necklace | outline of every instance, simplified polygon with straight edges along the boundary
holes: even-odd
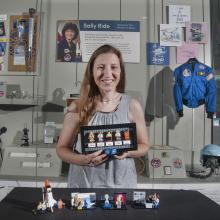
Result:
[[[101,102],[105,103],[109,103],[110,102],[118,99],[119,95],[117,94],[114,98],[106,100],[101,100]]]

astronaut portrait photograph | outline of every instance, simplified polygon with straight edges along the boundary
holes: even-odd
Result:
[[[79,21],[77,20],[73,20],[65,21],[67,20],[57,21],[57,50],[56,61],[59,62],[81,62],[82,60],[82,55],[80,47],[80,40]]]

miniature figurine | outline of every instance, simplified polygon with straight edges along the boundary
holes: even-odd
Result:
[[[107,209],[112,209],[112,205],[109,200],[110,200],[109,195],[110,194],[105,194],[104,197],[105,200],[103,205],[102,208]]]
[[[40,213],[44,213],[46,210],[47,209],[46,204],[47,203],[41,201],[38,203],[37,210],[40,211],[42,212]]]
[[[121,139],[121,135],[120,130],[117,129],[115,135],[116,141],[120,141]]]
[[[77,210],[82,210],[84,206],[84,199],[82,198],[77,198],[75,202],[75,206]]]
[[[115,193],[114,200],[114,208],[119,209],[126,209],[126,194],[124,193]]]
[[[117,197],[116,203],[116,207],[119,209],[121,209],[122,205],[122,195],[119,194]]]
[[[60,210],[61,209],[65,206],[65,203],[61,200],[63,199],[59,199],[57,202],[57,206]]]
[[[98,137],[98,141],[101,142],[103,142],[103,132],[100,131],[97,136]]]
[[[93,132],[91,131],[90,130],[88,138],[90,143],[95,142],[95,137]]]
[[[112,134],[109,130],[108,133],[107,132],[106,137],[107,141],[112,141]]]
[[[130,138],[129,130],[125,131],[124,132],[124,140],[129,140]]]
[[[23,129],[23,135],[21,139],[23,142],[21,145],[22,146],[29,146],[29,140],[28,136],[29,128],[28,130],[25,124],[25,127]]]

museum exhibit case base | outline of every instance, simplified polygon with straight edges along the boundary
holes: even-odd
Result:
[[[19,146],[11,146],[4,149],[3,159],[1,168],[0,173],[1,175],[24,176],[34,176],[36,175],[40,177],[48,176],[49,177],[60,177],[61,171],[62,161],[58,157],[56,153],[56,147],[34,146],[25,147]]]
[[[175,147],[169,146],[152,146],[149,151],[146,166],[147,164],[147,176],[151,178],[187,178],[186,173],[185,162],[182,150]]]

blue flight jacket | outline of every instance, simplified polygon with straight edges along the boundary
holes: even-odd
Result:
[[[212,68],[204,64],[197,62],[193,64],[189,62],[186,62],[174,70],[174,81],[175,81],[173,89],[174,98],[177,112],[181,118],[183,115],[183,104],[190,108],[195,108],[203,104],[205,104],[208,119],[209,118],[213,118],[213,115],[216,111],[216,83],[214,75]]]

